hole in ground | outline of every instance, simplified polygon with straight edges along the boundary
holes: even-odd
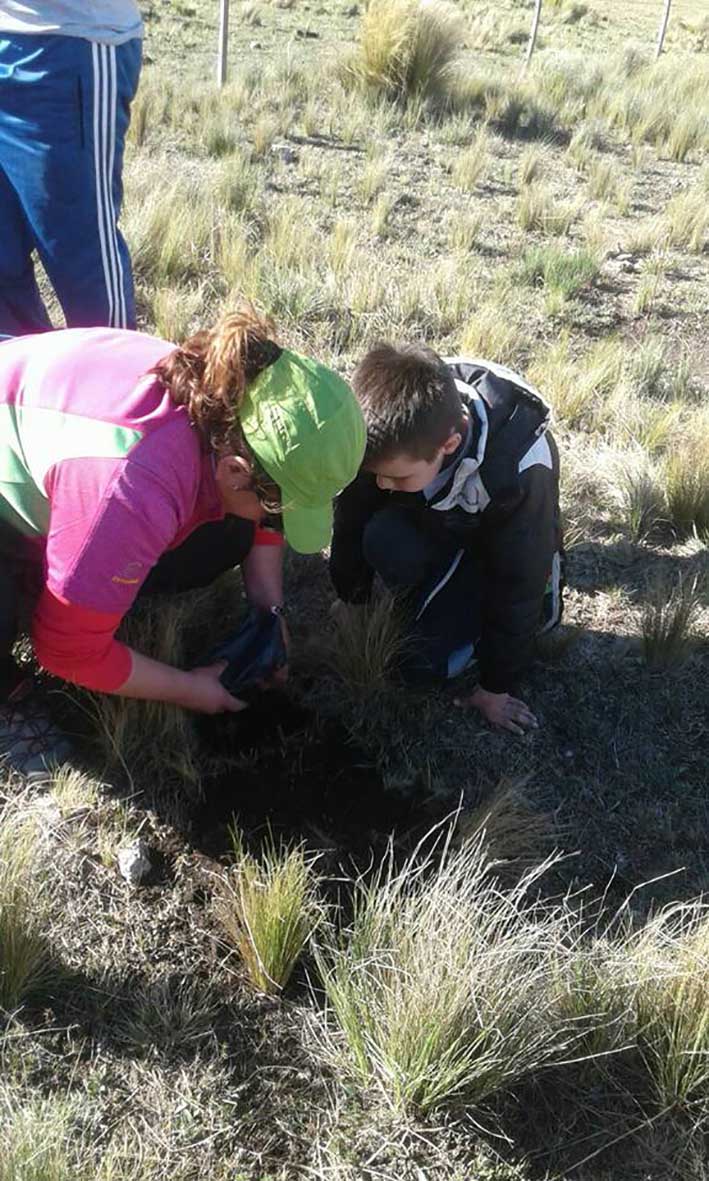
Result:
[[[391,832],[406,845],[447,812],[440,800],[428,797],[420,785],[414,785],[404,793],[385,789],[373,762],[350,741],[346,731],[292,701],[285,693],[272,691],[256,698],[243,714],[200,720],[200,737],[212,756],[220,756],[223,768],[204,781],[204,801],[194,810],[190,841],[201,851],[214,858],[230,849],[229,826],[235,823],[248,837],[261,838],[270,830],[277,839],[304,840],[310,848],[331,853],[334,865],[352,859],[358,864],[370,860],[371,854],[384,848]]]

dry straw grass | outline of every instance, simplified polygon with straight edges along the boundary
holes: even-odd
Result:
[[[48,982],[50,971],[50,953],[44,930],[44,922],[49,889],[49,877],[45,851],[42,847],[38,825],[30,812],[25,811],[16,804],[5,803],[0,810],[0,1007],[6,1010],[14,1009],[27,996]]]
[[[649,586],[641,617],[642,643],[643,658],[648,667],[657,670],[666,670],[682,665],[691,654],[695,644],[695,628],[701,605],[701,595],[698,580],[679,578],[672,583],[665,574],[657,577]]]
[[[457,155],[452,168],[452,179],[457,186],[466,191],[472,191],[479,186],[488,167],[489,159],[489,138],[485,128],[481,128],[477,133],[472,144]]]
[[[525,361],[529,348],[529,333],[524,321],[524,313],[518,302],[507,298],[506,293],[480,300],[473,314],[464,325],[461,334],[461,349],[468,355],[514,366]]]
[[[558,847],[561,834],[553,816],[535,809],[531,804],[526,792],[531,776],[515,779],[506,777],[500,780],[489,797],[471,812],[462,813],[457,821],[456,840],[464,841],[481,839],[487,854],[498,871],[507,867],[517,873],[538,865]]]
[[[619,476],[619,487],[622,510],[629,536],[634,541],[641,541],[655,532],[659,524],[667,519],[667,509],[661,471],[651,460],[642,449],[637,449],[625,457]]]
[[[3,1135],[0,1147],[0,1177],[5,1181],[77,1181],[76,1162],[69,1150],[70,1143],[76,1143],[77,1105],[62,1097],[43,1098],[37,1097],[30,1098],[5,1084],[0,1089],[0,1109],[3,1125]]]
[[[357,606],[338,603],[333,619],[332,629],[324,651],[325,660],[331,666],[349,694],[365,699],[389,688],[399,660],[405,650],[406,643],[403,633],[402,607],[390,593],[383,592],[366,605]]]
[[[518,223],[521,229],[527,232],[537,231],[542,233],[563,235],[567,234],[579,215],[581,206],[577,201],[567,202],[555,198],[551,190],[542,181],[533,181],[523,188],[517,200],[516,213]]]
[[[612,338],[605,339],[592,346],[583,358],[573,357],[570,334],[566,332],[534,361],[528,372],[530,379],[550,401],[556,417],[570,427],[592,429],[606,421],[606,402],[618,388],[622,380],[624,369],[624,349],[622,343]]]
[[[548,863],[527,872],[509,892],[501,892],[482,835],[454,847],[449,835],[442,848],[426,855],[419,850],[399,868],[392,852],[368,878],[355,882],[353,919],[345,933],[326,925],[319,934],[314,955],[328,1002],[325,1025],[320,1032],[321,1049],[342,1070],[366,1087],[376,1086],[394,1109],[414,1109],[424,1114],[442,1103],[460,1100],[476,1107],[562,1054],[566,1055],[575,1035],[555,1018],[553,996],[548,984],[556,950],[569,935],[570,918],[562,905],[535,906],[530,900]]]
[[[460,15],[453,6],[440,0],[371,0],[363,13],[357,50],[345,66],[345,78],[350,78],[357,84],[400,100],[442,97],[451,85],[452,66],[461,43],[462,35]]]
[[[166,976],[154,982],[141,984],[121,1007],[116,1023],[116,1033],[121,1042],[130,1047],[134,1052],[153,1053],[157,1051],[168,1054],[193,1052],[213,1034],[218,1007],[200,979]]]
[[[706,988],[709,977],[709,921],[703,906],[675,904],[660,914],[629,944],[629,973],[633,982],[633,1006],[639,1048],[657,1109],[690,1117],[695,1134],[705,1132],[709,1115],[709,1011]]]
[[[706,443],[706,416],[697,415],[695,436],[693,432],[668,456],[665,467],[665,489],[671,523],[680,537],[696,535],[703,539],[709,536],[709,453]]]
[[[236,864],[218,881],[214,901],[215,913],[228,944],[238,952],[250,982],[257,991],[269,994],[279,994],[286,985],[304,948],[322,918],[322,908],[317,897],[311,858],[307,856],[302,845],[276,844],[272,838],[266,842],[259,859],[246,851],[239,833],[234,828],[231,835]]]

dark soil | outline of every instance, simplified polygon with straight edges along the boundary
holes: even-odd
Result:
[[[440,800],[431,800],[420,786],[407,787],[406,793],[384,788],[374,764],[350,739],[345,729],[296,703],[285,693],[271,691],[254,699],[245,714],[201,720],[200,738],[212,756],[222,756],[224,768],[204,781],[204,802],[194,808],[190,844],[213,858],[230,848],[229,827],[235,823],[248,839],[257,839],[269,833],[287,840],[304,840],[308,846],[327,856],[333,867],[343,861],[367,863],[373,852],[383,850],[391,833],[405,846],[443,814]]]

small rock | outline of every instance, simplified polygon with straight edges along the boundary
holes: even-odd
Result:
[[[50,795],[46,795],[39,798],[36,804],[37,813],[41,823],[49,829],[53,829],[61,825],[64,818],[60,809],[55,799]]]
[[[307,27],[305,28],[300,28],[296,30],[296,37],[299,39],[320,39],[320,34],[313,29]]]
[[[125,846],[118,851],[117,858],[119,870],[123,878],[132,886],[140,885],[150,873],[152,868],[149,848],[144,840],[139,839],[129,845]]]
[[[284,163],[290,165],[295,164],[298,160],[298,152],[288,144],[278,143],[272,145],[271,150],[273,154],[278,156]]]
[[[356,3],[344,9],[344,15],[348,17],[355,17],[359,15],[359,7]]]
[[[252,50],[259,50],[263,47],[259,41],[251,41],[248,47]]]

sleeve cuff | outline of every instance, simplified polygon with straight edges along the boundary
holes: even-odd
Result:
[[[283,534],[273,529],[265,528],[262,526],[257,526],[254,533],[253,546],[270,546],[281,547],[286,543]]]
[[[122,618],[120,614],[101,613],[69,603],[45,588],[40,599],[33,619],[32,634],[35,651],[40,664],[53,674],[71,682],[99,692],[114,692],[120,689],[130,675],[132,667],[132,657],[129,649],[114,638],[115,631]]]

